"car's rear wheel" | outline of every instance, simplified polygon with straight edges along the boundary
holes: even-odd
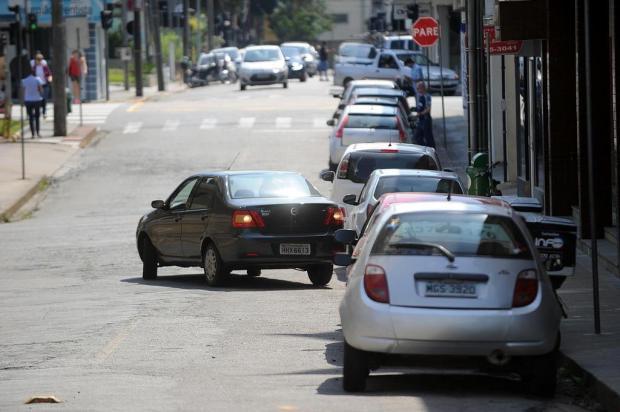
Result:
[[[240,91],[245,91],[246,89],[246,85],[242,83],[240,83]]]
[[[332,277],[333,269],[333,264],[318,264],[317,265],[313,265],[307,268],[307,272],[310,280],[314,286],[324,286],[328,284]]]
[[[303,73],[300,78],[301,83],[302,82],[306,82],[307,78],[307,75],[304,73]]]
[[[158,264],[157,253],[149,238],[146,235],[142,237],[142,250],[143,272],[143,279],[148,280],[153,280],[157,278],[157,272]]]
[[[365,390],[366,384],[366,380],[369,374],[368,357],[368,353],[364,351],[355,348],[351,346],[345,341],[344,344],[344,356],[343,379],[343,389],[348,392],[360,392]]]
[[[288,88],[288,82],[284,82],[283,84],[283,88],[286,88],[284,89]]]
[[[210,286],[217,286],[222,283],[222,282],[228,273],[225,268],[217,250],[213,244],[209,243],[206,247],[204,252],[203,261],[204,270],[206,282]]]
[[[521,374],[522,380],[526,387],[527,391],[534,395],[547,398],[554,397],[557,383],[557,360],[558,352],[555,350],[550,353],[545,355],[528,358],[525,363],[524,368]]]
[[[248,269],[247,271],[247,275],[251,277],[257,277],[261,275],[261,269]]]

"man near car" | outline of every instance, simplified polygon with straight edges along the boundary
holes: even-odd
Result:
[[[422,81],[416,82],[416,106],[415,110],[418,116],[418,120],[416,125],[414,139],[417,144],[435,148],[435,144],[432,129],[431,106],[431,95],[427,92],[425,83]]]
[[[423,70],[421,66],[412,58],[408,58],[404,64],[411,69],[411,86],[413,93],[413,95],[417,95],[416,87],[417,83],[424,80],[423,75]]]

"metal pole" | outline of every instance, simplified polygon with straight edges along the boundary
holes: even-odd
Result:
[[[134,11],[134,65],[135,77],[136,97],[143,97],[142,67],[142,52],[141,13],[140,9],[135,8]]]
[[[67,114],[66,87],[66,65],[67,61],[66,56],[66,28],[63,13],[63,4],[62,0],[53,0],[52,5],[52,35],[53,41],[52,48],[54,58],[52,62],[52,73],[59,73],[54,78],[51,86],[54,99],[54,136],[67,136],[67,125],[66,118]]]
[[[469,136],[470,134],[469,148],[470,156],[478,151],[478,121],[477,86],[478,59],[476,53],[479,46],[479,40],[476,35],[475,27],[476,11],[476,4],[477,0],[467,0],[467,16],[466,20],[467,28],[467,35],[468,79],[468,104]]]
[[[492,174],[493,157],[493,153],[492,149],[493,145],[492,136],[491,113],[491,106],[489,103],[489,97],[491,93],[490,64],[490,60],[491,56],[490,51],[490,46],[491,40],[487,34],[486,37],[486,69],[485,78],[486,82],[485,95],[483,98],[485,105],[486,109],[485,113],[487,114],[485,121],[486,121],[485,125],[487,132],[487,137],[486,135],[487,142],[489,165]]]
[[[183,0],[183,10],[184,20],[182,36],[183,46],[183,52],[184,56],[189,56],[190,51],[189,50],[189,0]]]
[[[502,133],[503,155],[503,170],[504,168],[503,179],[505,183],[508,179],[507,168],[507,146],[506,148],[507,141],[506,120],[507,122],[506,111],[506,104],[505,100],[506,96],[505,91],[506,84],[505,71],[505,57],[503,54],[501,57],[501,71],[502,93]]]
[[[161,51],[160,23],[159,15],[159,11],[154,9],[156,7],[149,7],[149,9],[152,25],[152,34],[154,42],[154,48],[156,67],[158,87],[158,91],[165,91],[165,86],[163,72],[163,63]]]
[[[442,40],[440,35],[439,37],[439,54],[440,76],[440,88],[442,108],[443,135],[444,139],[444,147],[447,148],[447,133],[446,127],[445,104],[444,92],[443,73],[443,69],[442,46]]]
[[[22,180],[25,180],[25,145],[23,128],[24,130],[24,118],[23,113],[24,97],[22,81],[23,77],[22,68],[23,68],[22,49],[22,34],[21,15],[21,11],[19,8],[16,14],[17,30],[18,33],[16,46],[17,50],[16,57],[18,65],[17,71],[18,77],[18,97],[20,105],[20,123],[21,145],[21,156],[22,176]]]
[[[426,68],[427,74],[426,78],[427,82],[427,89],[430,90],[430,50],[427,46],[425,49],[426,55]]]
[[[127,14],[128,10],[127,1],[122,1],[122,31],[121,29],[122,35],[122,44],[124,48],[128,47],[128,36],[126,28],[127,22]],[[129,61],[125,60],[123,61],[124,81],[124,89],[129,91]]]
[[[596,202],[594,186],[594,157],[592,121],[592,104],[591,71],[590,67],[591,57],[591,41],[589,0],[584,0],[584,9],[585,65],[586,113],[587,135],[588,163],[588,180],[589,210],[591,242],[591,263],[593,291],[594,317],[594,326],[596,335],[601,333],[598,267],[597,221],[596,218]]]
[[[105,57],[105,70],[106,76],[105,85],[106,97],[106,101],[109,101],[110,97],[110,93],[109,70],[109,40],[108,31],[104,29]]]
[[[213,49],[214,26],[214,4],[213,0],[207,0],[207,14],[208,20],[207,24],[208,34],[208,45],[209,51]]]
[[[82,98],[81,97],[82,90],[81,90],[83,82],[83,74],[80,66],[80,73],[79,90],[79,94],[78,98],[79,102],[79,110],[80,126],[84,125],[83,124]],[[80,47],[80,33],[79,28],[76,28],[77,42],[77,48],[79,52],[80,56],[80,65],[82,64],[81,59],[82,59]]]

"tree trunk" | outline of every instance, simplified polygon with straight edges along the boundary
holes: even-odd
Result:
[[[53,53],[52,70],[53,76],[52,87],[54,102],[54,136],[67,136],[67,124],[66,120],[67,114],[66,85],[66,65],[67,61],[66,50],[66,38],[65,23],[63,13],[63,0],[53,0],[52,5],[52,25]]]

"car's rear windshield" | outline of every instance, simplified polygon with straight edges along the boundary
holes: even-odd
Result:
[[[412,169],[437,170],[438,166],[434,160],[428,155],[421,153],[412,153],[400,152],[396,153],[380,152],[355,152],[350,154],[347,173],[347,179],[357,183],[365,183],[372,172],[377,169]]]
[[[270,48],[268,49],[261,49],[247,50],[244,57],[244,61],[247,62],[272,61],[276,61],[281,59],[279,50]]]
[[[521,231],[509,217],[481,213],[445,212],[418,212],[398,214],[389,218],[376,240],[371,253],[377,255],[442,255],[441,251],[432,245],[442,246],[456,256],[477,256],[505,258],[531,259],[532,255]]]
[[[397,129],[397,121],[395,115],[355,115],[351,114],[348,116],[348,120],[345,126],[346,129],[359,128],[386,129]]]
[[[407,192],[447,193],[462,194],[461,186],[452,179],[448,179],[436,177],[418,176],[387,176],[380,179],[376,187],[373,198],[377,199],[382,195],[386,193]]]
[[[291,57],[297,56],[308,52],[307,51],[306,48],[302,46],[282,46],[281,49],[284,55],[290,57]]]
[[[372,58],[376,55],[376,51],[371,45],[355,44],[342,44],[339,49],[338,54],[343,57],[368,58]]]
[[[256,173],[252,174],[246,174],[232,175],[228,177],[229,194],[232,199],[271,198],[306,197],[320,196],[320,194],[303,176],[292,173]]]
[[[399,40],[392,40],[390,43],[390,47],[391,49],[410,50],[416,50],[412,40],[409,40],[401,39]]]

